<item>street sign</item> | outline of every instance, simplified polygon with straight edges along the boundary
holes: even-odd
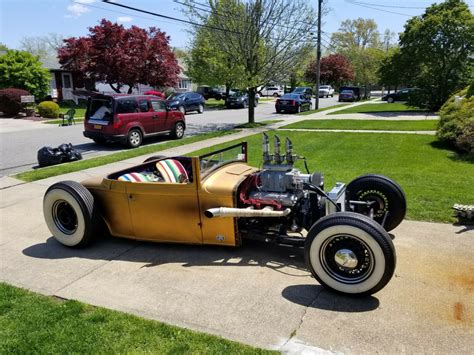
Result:
[[[34,103],[35,101],[35,97],[32,95],[22,95],[21,98],[21,103]]]

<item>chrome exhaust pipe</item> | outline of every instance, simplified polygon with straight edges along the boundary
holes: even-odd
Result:
[[[287,216],[292,211],[288,208],[282,211],[274,211],[272,207],[268,206],[260,210],[256,210],[252,208],[235,208],[221,207],[208,209],[204,212],[205,216],[209,218],[218,217],[282,217]]]

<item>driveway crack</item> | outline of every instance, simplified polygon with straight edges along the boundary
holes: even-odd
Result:
[[[284,342],[280,348],[282,351],[285,347],[290,341],[290,340],[294,338],[302,326],[302,325],[307,314],[309,308],[313,306],[323,291],[322,287],[317,293],[313,300],[306,306],[302,315],[300,319],[300,321],[298,325],[290,334],[289,338]]]

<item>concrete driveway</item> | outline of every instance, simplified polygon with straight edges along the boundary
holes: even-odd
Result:
[[[249,242],[239,249],[218,247],[154,244],[99,236],[95,245],[79,250],[66,248],[53,239],[42,218],[42,197],[47,187],[56,181],[67,179],[77,180],[127,166],[144,158],[140,157],[106,166],[31,183],[22,183],[9,179],[0,191],[0,280],[49,295],[74,299],[131,313],[262,347],[297,353],[305,351],[355,353],[472,353],[474,345],[474,232],[471,227],[408,221],[404,221],[393,233],[398,259],[396,274],[385,289],[371,297],[351,298],[326,291],[310,276],[305,267],[301,250]]]

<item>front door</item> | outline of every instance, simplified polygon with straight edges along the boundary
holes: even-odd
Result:
[[[202,239],[199,206],[197,191],[197,186],[195,180],[191,183],[131,183],[127,184],[127,192],[134,233],[134,235],[137,239],[154,241],[188,243],[202,244]]]
[[[72,77],[71,73],[67,73],[63,72],[62,75],[62,92],[63,100],[74,100],[73,89],[73,84]]]

